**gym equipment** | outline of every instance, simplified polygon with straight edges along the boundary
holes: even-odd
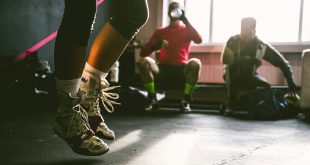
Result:
[[[303,111],[305,113],[306,119],[306,120],[310,121],[310,49],[307,49],[303,51],[302,58],[302,67],[301,86],[301,94],[300,103],[300,107]]]

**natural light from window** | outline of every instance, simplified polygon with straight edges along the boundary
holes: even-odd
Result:
[[[249,16],[256,18],[257,22],[257,33],[258,37],[271,42],[294,42],[298,41],[299,12],[299,8],[300,2],[299,0],[233,0],[214,0],[214,9],[213,32],[213,42],[222,42],[227,40],[229,36],[239,33],[240,29],[240,22],[241,18]]]
[[[256,33],[258,37],[265,41],[273,43],[289,43],[308,42],[309,44],[310,38],[310,0],[184,0],[186,11],[186,15],[191,23],[203,37],[203,43],[216,43],[223,43],[227,41],[230,36],[240,33],[240,24],[241,18],[249,16],[256,18],[257,22],[257,26]],[[301,11],[301,2],[303,2],[303,19],[300,19]],[[183,0],[178,1],[183,3]],[[302,29],[300,34],[300,29]]]
[[[303,19],[303,26],[302,37],[302,41],[305,41],[310,42],[310,0],[304,0],[304,5],[303,12],[304,10]]]
[[[209,34],[210,16],[210,0],[195,0],[195,3],[191,3],[188,1],[187,0],[186,7],[186,14],[191,23],[196,29],[203,37],[203,42],[208,42],[209,40]]]

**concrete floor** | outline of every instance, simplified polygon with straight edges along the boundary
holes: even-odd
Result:
[[[91,157],[80,156],[72,152],[65,142],[52,133],[52,127],[54,112],[32,112],[19,114],[1,115],[0,120],[0,164],[5,165],[9,164],[26,165],[94,165],[100,164],[117,165],[127,164],[134,165],[254,165],[308,165],[310,161],[310,124],[304,122],[298,119],[293,119],[274,121],[251,121],[221,116],[216,113],[212,113],[204,111],[183,115],[172,109],[167,109],[158,113],[150,114],[120,114],[106,115],[106,122],[116,133],[117,139],[112,142],[108,142],[111,150],[103,156]]]

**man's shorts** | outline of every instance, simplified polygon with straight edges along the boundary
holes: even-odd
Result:
[[[184,88],[185,80],[184,74],[184,70],[186,65],[184,64],[173,65],[171,64],[160,64],[158,65],[159,69],[159,73],[155,78],[156,86],[157,84],[160,88],[167,89],[177,89]]]

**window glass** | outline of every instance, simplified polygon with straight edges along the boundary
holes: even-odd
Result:
[[[213,36],[213,42],[224,42],[232,35],[239,33],[240,29],[240,22],[241,18],[249,16],[256,18],[257,22],[257,27],[256,29],[258,37],[263,39],[269,42],[294,42],[298,41],[299,13],[300,0],[233,0],[235,1],[227,0],[214,0]]]
[[[190,22],[200,34],[203,38],[203,42],[208,42],[209,35],[210,19],[210,0],[187,0],[185,4],[186,4],[186,16]]]
[[[238,33],[239,35],[241,18],[249,16],[256,18],[257,22],[256,34],[260,38],[268,42],[298,42],[300,14],[300,6],[301,0],[213,0],[213,6],[210,6],[210,0],[167,0],[165,4],[175,1],[185,5],[186,15],[191,23],[203,37],[203,42],[207,43],[211,42],[216,43],[221,43],[226,42],[229,37]],[[302,35],[301,40],[308,42],[310,41],[310,0],[304,0],[302,27]],[[163,21],[166,26],[168,22],[166,10],[165,11]],[[212,18],[212,22],[210,19],[210,12],[213,8]],[[210,25],[211,23],[212,30],[210,30]]]
[[[303,18],[302,35],[302,41],[310,42],[310,0],[304,0],[303,14]]]

